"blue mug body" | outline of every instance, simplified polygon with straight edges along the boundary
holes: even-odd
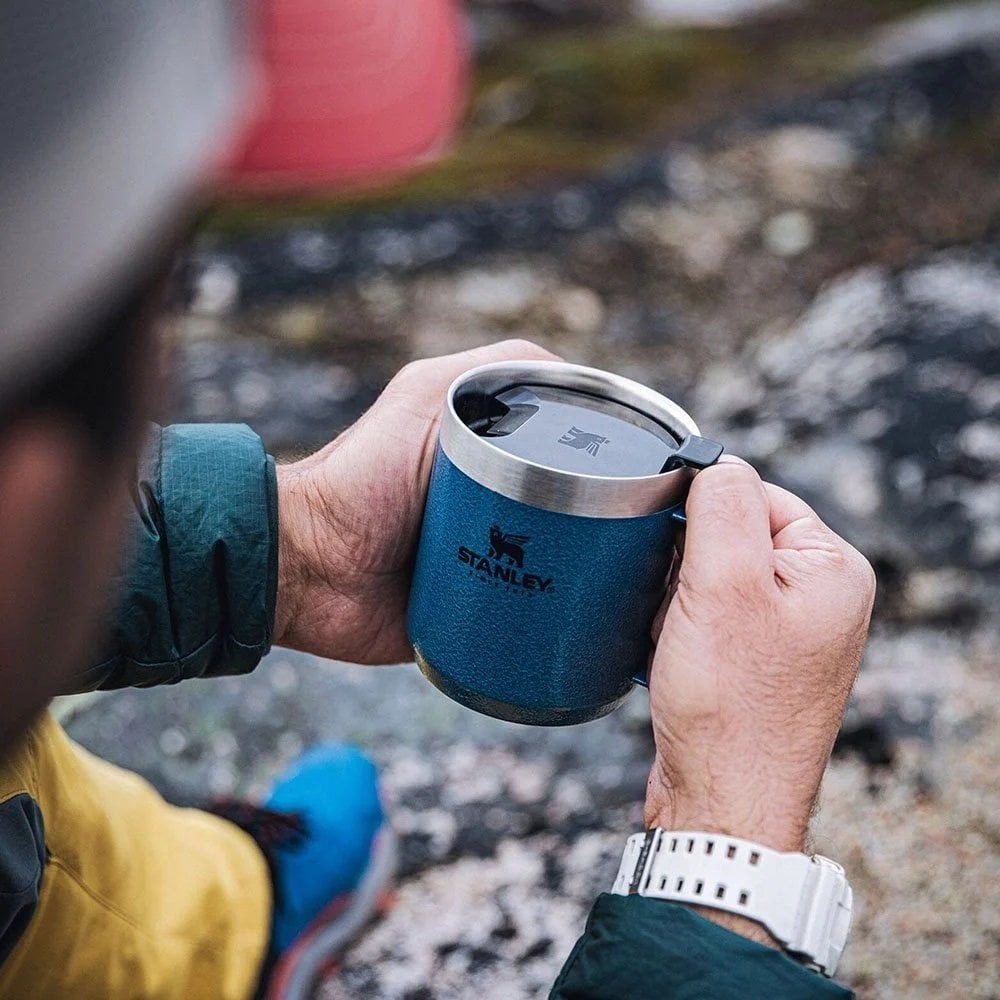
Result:
[[[629,693],[635,676],[644,676],[651,647],[651,625],[662,598],[674,546],[676,506],[649,515],[618,518],[590,517],[545,510],[499,495],[460,471],[439,447],[435,458],[415,568],[407,623],[418,666],[433,684],[456,701],[491,716],[539,726],[581,723],[608,714]]]
[[[418,666],[432,683],[456,701],[490,716],[533,725],[568,725],[595,719],[613,710],[645,674],[652,643],[651,626],[664,594],[684,500],[695,470],[718,459],[722,447],[700,438],[693,420],[670,400],[638,384],[606,372],[558,362],[522,362],[485,365],[462,376],[449,389],[431,476],[413,575],[407,627]]]

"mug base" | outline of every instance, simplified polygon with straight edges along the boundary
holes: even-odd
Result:
[[[497,700],[465,687],[442,675],[416,648],[414,652],[415,661],[423,674],[436,688],[453,700],[466,707],[485,715],[510,722],[534,726],[566,726],[589,722],[607,715],[620,705],[631,689],[627,690],[618,698],[610,702],[582,707],[566,708],[530,707]]]

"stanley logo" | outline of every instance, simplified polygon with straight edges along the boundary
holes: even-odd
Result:
[[[591,455],[596,457],[601,446],[609,443],[610,439],[606,437],[582,430],[574,426],[558,439],[559,444],[566,445],[577,450],[582,450]]]
[[[515,589],[528,593],[548,593],[554,590],[553,579],[524,571],[525,547],[530,540],[529,536],[503,532],[497,524],[489,528],[489,548],[486,556],[464,546],[458,547],[458,561],[468,566],[470,574],[474,573],[485,581],[491,581],[496,585],[500,583],[506,584],[508,590]]]

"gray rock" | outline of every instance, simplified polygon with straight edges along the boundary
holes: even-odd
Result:
[[[222,260],[216,260],[199,273],[193,288],[190,309],[193,314],[200,316],[218,316],[227,314],[235,308],[240,298],[241,283],[238,269]]]
[[[969,457],[1000,465],[1000,421],[992,420],[980,420],[966,425],[961,429],[957,437],[957,443],[960,450]]]
[[[795,0],[637,0],[638,15],[653,24],[659,25],[668,24],[729,25],[779,7],[792,6]]]
[[[813,244],[815,237],[815,229],[811,218],[807,213],[797,210],[791,210],[779,214],[767,220],[762,230],[762,239],[765,246],[771,253],[781,257],[792,257],[801,254]]]
[[[991,40],[1000,40],[1000,5],[993,0],[979,0],[979,2],[949,4],[936,6],[893,23],[880,31],[866,54],[876,64],[887,66],[903,64],[921,58],[953,52],[973,44]]]
[[[539,285],[535,274],[526,268],[520,267],[497,271],[473,270],[460,275],[455,284],[454,299],[460,307],[486,317],[497,319],[513,319],[522,314],[533,302],[539,291]]]
[[[770,191],[777,199],[798,204],[822,203],[828,201],[839,180],[853,165],[858,155],[850,139],[842,133],[814,126],[794,125],[775,130],[761,140],[763,165]]]

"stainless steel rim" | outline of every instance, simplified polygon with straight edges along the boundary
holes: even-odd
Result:
[[[455,466],[479,484],[506,497],[541,509],[582,516],[612,518],[649,515],[678,504],[684,497],[694,472],[687,468],[645,477],[617,478],[574,473],[541,465],[503,451],[468,428],[457,415],[454,403],[456,391],[471,384],[491,394],[523,382],[576,389],[617,400],[645,413],[680,438],[699,433],[696,423],[681,407],[662,395],[630,379],[596,369],[561,362],[527,361],[493,363],[470,370],[455,380],[448,391],[440,435],[440,447]]]

